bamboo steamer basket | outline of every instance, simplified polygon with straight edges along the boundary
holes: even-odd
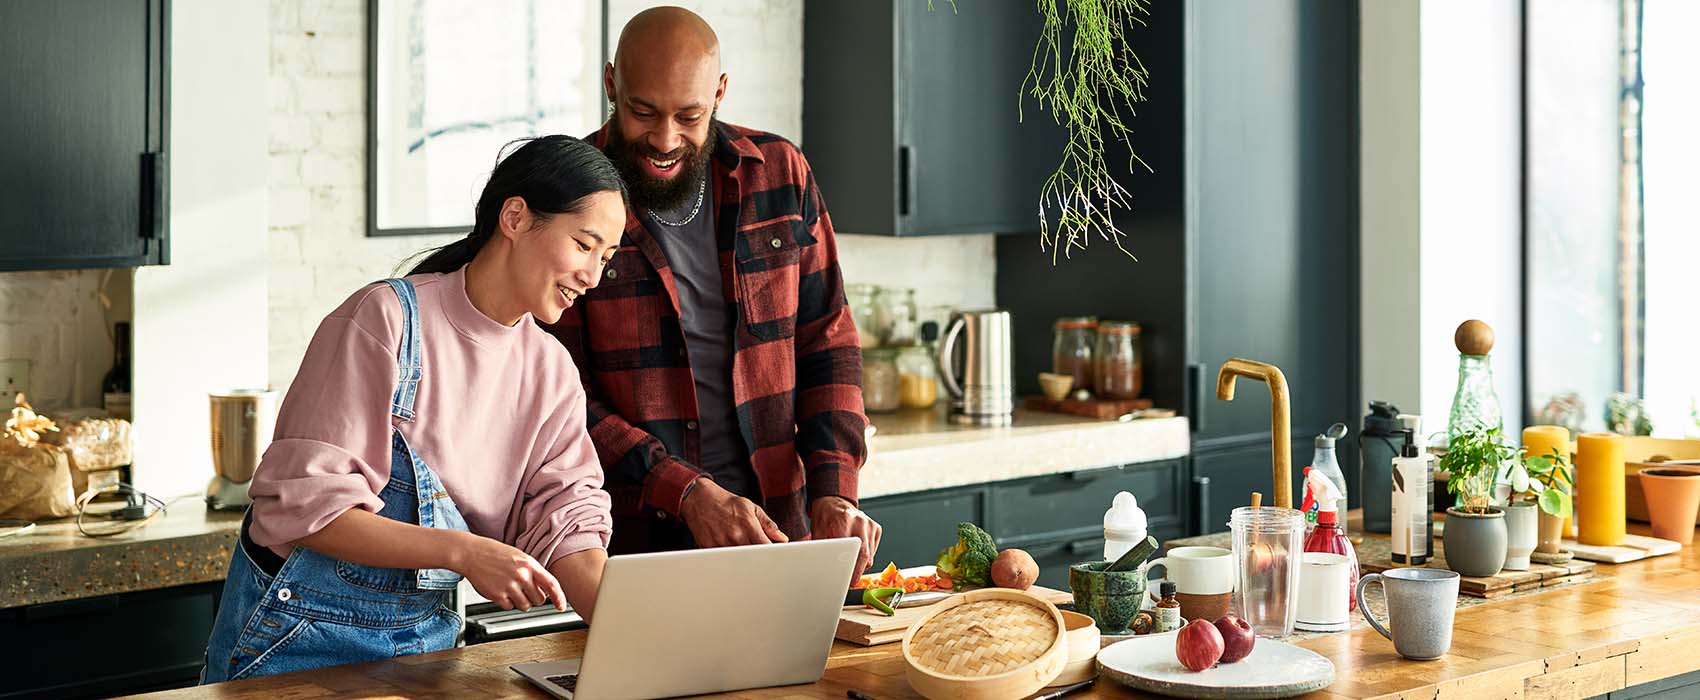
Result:
[[[911,687],[929,700],[1006,700],[1024,697],[1051,684],[1067,665],[1069,648],[1062,613],[1054,604],[1023,591],[991,587],[957,595],[940,602],[906,631],[901,646]]]

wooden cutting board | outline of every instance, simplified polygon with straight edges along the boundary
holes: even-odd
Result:
[[[895,616],[886,616],[870,608],[863,606],[846,607],[842,609],[836,633],[836,639],[863,646],[871,646],[899,642],[908,628],[932,609],[932,605],[897,609]],[[1071,603],[1073,598],[1071,593],[1034,585],[1028,592],[1056,604]]]
[[[1115,400],[1101,399],[1076,400],[1072,399],[1054,400],[1038,395],[1024,396],[1024,408],[1029,410],[1061,413],[1105,420],[1113,420],[1132,411],[1152,408],[1152,401],[1148,399]]]
[[[1460,577],[1460,594],[1480,598],[1495,598],[1506,594],[1579,581],[1594,576],[1595,564],[1577,558],[1562,564],[1553,565],[1532,563],[1527,571],[1504,570],[1492,577]],[[1366,537],[1361,544],[1354,545],[1361,573],[1377,573],[1402,566],[1391,563],[1391,541],[1382,537]],[[1429,568],[1446,568],[1442,538],[1436,537],[1433,541],[1436,557],[1425,565]]]

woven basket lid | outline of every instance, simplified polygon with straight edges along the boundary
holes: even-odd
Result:
[[[999,675],[1036,661],[1052,648],[1058,636],[1054,620],[1048,611],[1022,601],[1008,600],[988,600],[964,604],[945,611],[925,623],[914,635],[910,648],[917,665],[935,673],[963,677],[982,677]]]

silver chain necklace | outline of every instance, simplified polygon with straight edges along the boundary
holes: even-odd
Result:
[[[699,185],[699,192],[695,205],[688,216],[681,221],[677,222],[668,221],[653,209],[648,209],[649,215],[659,223],[671,227],[682,227],[691,223],[695,219],[701,208],[703,203],[706,190],[706,185],[707,177],[703,177]]]

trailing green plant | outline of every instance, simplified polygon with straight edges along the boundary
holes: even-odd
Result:
[[[1519,502],[1531,502],[1537,505],[1545,512],[1556,517],[1567,517],[1571,511],[1572,478],[1567,458],[1555,448],[1545,455],[1527,456],[1522,448],[1517,448],[1515,457],[1501,466],[1497,486],[1507,487],[1506,503]]]
[[[1126,119],[1135,115],[1134,103],[1142,102],[1150,74],[1133,51],[1128,35],[1135,25],[1144,26],[1151,0],[1035,0],[1044,25],[1018,99],[1018,118],[1024,120],[1023,103],[1028,93],[1069,133],[1059,166],[1044,182],[1039,195],[1040,247],[1051,252],[1053,265],[1060,251],[1066,258],[1076,249],[1084,251],[1093,236],[1104,238],[1133,259],[1121,240],[1127,235],[1114,223],[1114,210],[1131,208],[1131,194],[1112,177],[1104,148],[1109,137],[1129,145],[1129,172],[1135,163],[1152,170],[1132,149],[1132,132]],[[1065,27],[1072,30],[1069,41],[1064,41]]]
[[[1504,443],[1500,426],[1484,429],[1478,428],[1460,432],[1449,439],[1446,452],[1438,461],[1437,467],[1449,473],[1447,488],[1455,497],[1461,511],[1480,514],[1488,513],[1493,503],[1493,488],[1502,464],[1517,458],[1521,449]]]

